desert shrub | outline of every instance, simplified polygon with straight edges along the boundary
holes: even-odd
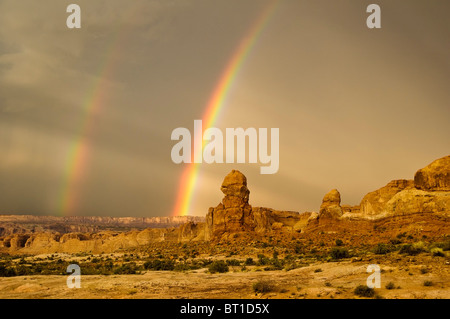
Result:
[[[294,246],[294,250],[296,254],[300,254],[304,252],[304,249],[302,245],[301,244],[297,244]]]
[[[446,240],[448,241],[442,243],[442,247],[440,247],[444,250],[442,251],[449,251],[450,249],[450,240]]]
[[[376,247],[373,250],[374,253],[377,254],[386,254],[390,252],[391,250],[391,248],[387,245],[383,243],[378,243]]]
[[[385,288],[389,290],[393,289],[395,288],[395,284],[392,282],[390,282],[386,284]]]
[[[420,269],[421,274],[425,274],[429,272],[428,268],[423,267],[423,268]]]
[[[244,264],[248,266],[250,265],[254,265],[255,263],[253,259],[253,258],[250,257],[246,259]]]
[[[284,268],[287,272],[288,271],[298,268],[300,266],[295,262],[290,262],[286,264]]]
[[[390,239],[390,243],[394,245],[397,245],[402,243],[402,241],[398,239],[394,238],[395,239]]]
[[[270,265],[272,266],[273,270],[279,270],[283,269],[283,264],[278,258],[274,258],[270,260]]]
[[[270,263],[270,259],[264,255],[262,254],[258,254],[258,260],[257,264],[262,266],[263,265],[268,265]]]
[[[335,242],[336,246],[342,246],[343,245],[343,241],[341,239],[337,239]]]
[[[144,268],[148,270],[154,270],[169,271],[174,270],[175,266],[175,265],[174,261],[170,260],[166,260],[164,259],[162,260],[158,259],[154,259],[156,260],[150,260],[144,263]]]
[[[136,274],[137,270],[135,265],[131,263],[129,264],[124,264],[114,269],[114,274]]]
[[[442,248],[436,248],[438,247],[431,249],[431,253],[433,256],[444,257],[445,257],[445,254]]]
[[[10,277],[15,276],[17,275],[14,269],[9,267],[3,266],[5,265],[0,265],[0,277]]]
[[[375,294],[375,292],[373,288],[370,288],[366,285],[360,285],[356,287],[354,291],[354,294],[362,297],[373,297]]]
[[[253,291],[256,293],[265,293],[273,291],[274,288],[271,282],[264,280],[259,280],[253,284]]]
[[[174,271],[178,271],[181,272],[186,271],[192,269],[193,269],[192,266],[184,262],[180,262],[176,264],[173,269]]]
[[[426,286],[432,286],[433,284],[433,282],[428,280],[424,281],[423,285]]]
[[[348,258],[349,256],[348,250],[345,248],[336,247],[332,248],[332,249],[330,253],[330,257],[331,255],[332,259],[336,260],[344,258]]]
[[[212,273],[224,273],[229,271],[229,267],[228,266],[224,261],[220,260],[219,261],[215,261],[211,263],[208,267],[209,272]]]
[[[32,275],[33,273],[33,271],[31,267],[29,267],[22,265],[18,265],[15,270],[17,276],[23,276]]]
[[[423,244],[405,244],[403,245],[402,245],[399,252],[402,254],[405,254],[413,256],[423,252],[424,248]]]
[[[314,270],[314,273],[322,272],[322,269],[320,268],[318,268]]]
[[[229,259],[231,260],[227,260],[226,263],[229,266],[240,266],[241,263],[242,262],[236,259]]]

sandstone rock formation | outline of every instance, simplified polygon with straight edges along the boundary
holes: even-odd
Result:
[[[341,201],[340,193],[337,189],[333,189],[328,193],[324,196],[319,212],[319,218],[334,218],[336,219],[341,217],[342,215],[342,209],[340,205]]]
[[[219,236],[225,233],[236,233],[248,231],[252,231],[254,228],[254,223],[251,214],[252,208],[249,202],[249,196],[250,192],[247,187],[247,179],[242,173],[236,170],[232,170],[225,178],[221,186],[221,190],[225,195],[220,204],[214,208],[210,208],[206,217],[207,239]]]
[[[334,189],[328,193],[324,196],[319,212],[319,223],[327,222],[331,220],[336,220],[340,219],[343,213],[341,206],[340,207],[341,199],[339,191]]]
[[[252,207],[249,203],[249,196],[250,192],[247,187],[247,178],[240,172],[233,169],[225,178],[222,184],[221,189],[225,196],[220,204],[214,208],[210,208],[206,218],[205,240],[225,238],[230,234],[243,233],[250,233],[265,234],[273,231],[282,232],[301,232],[306,226],[311,213],[306,212],[302,214],[292,211],[278,211],[270,208],[260,207]]]
[[[387,185],[364,196],[360,204],[360,211],[361,215],[369,218],[378,215],[382,215],[386,214],[387,210],[387,202],[398,193],[406,189],[410,189],[414,187],[414,182],[411,180],[403,180],[394,180],[388,183]]]
[[[428,191],[450,191],[450,156],[447,156],[436,160],[424,168],[417,171],[414,177],[414,186],[418,189]]]
[[[3,234],[0,238],[0,252],[28,254],[63,252],[69,253],[86,252],[94,253],[113,252],[158,242],[215,241],[233,239],[236,234],[260,236],[285,235],[292,236],[305,233],[315,233],[318,229],[328,231],[349,231],[372,230],[374,223],[382,224],[386,227],[415,227],[414,221],[421,230],[428,226],[428,234],[440,229],[447,229],[450,218],[449,163],[450,155],[434,162],[417,172],[414,180],[393,180],[383,187],[365,195],[359,206],[341,205],[341,197],[339,191],[333,189],[324,196],[318,213],[314,212],[299,213],[292,211],[280,211],[263,207],[252,207],[249,202],[249,191],[246,177],[239,171],[233,170],[225,177],[221,186],[224,197],[216,207],[210,208],[204,222],[189,220],[178,227],[137,229],[129,231],[111,231],[79,232],[75,226],[70,232],[58,232],[47,224],[37,222],[42,220],[34,217],[0,216]],[[81,225],[92,225],[102,227],[109,224],[132,225],[143,222],[132,218],[119,221],[107,218],[94,218],[87,219],[81,218]],[[50,224],[61,223],[60,219],[50,218]],[[25,218],[29,223],[17,222]]]
[[[362,200],[360,206],[360,212],[356,214],[347,214],[344,216],[349,218],[376,219],[399,216],[428,213],[441,215],[450,216],[450,156],[446,156],[433,162],[424,168],[417,171],[413,180],[396,180],[392,181],[385,186],[375,191],[368,193]]]

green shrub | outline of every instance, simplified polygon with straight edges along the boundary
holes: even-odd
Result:
[[[373,297],[375,294],[375,292],[373,288],[370,288],[366,285],[360,285],[356,287],[354,291],[354,294],[362,297]]]
[[[229,266],[240,266],[241,264],[241,262],[239,260],[235,259],[229,259],[231,260],[227,260],[226,263]]]
[[[211,263],[208,267],[209,272],[212,273],[224,273],[229,271],[229,267],[228,266],[224,261],[220,260],[219,261],[215,261]]]
[[[381,255],[382,254],[386,254],[390,252],[391,250],[389,246],[383,243],[378,243],[378,244],[373,250],[374,253],[377,254]]]
[[[432,286],[433,284],[433,282],[428,280],[426,281],[424,281],[423,285],[426,286]]]
[[[283,268],[287,271],[289,271],[297,268],[300,266],[295,262],[288,262],[290,263],[286,263],[285,267]]]
[[[273,268],[273,270],[279,270],[283,269],[283,263],[277,258],[272,258],[274,259],[270,260],[270,264]]]
[[[184,262],[180,262],[175,265],[173,270],[176,271],[182,272],[185,271],[192,269],[194,269],[190,266],[192,265],[190,265]]]
[[[393,289],[395,288],[395,284],[392,282],[388,282],[390,283],[386,284],[385,288],[389,290]]]
[[[114,274],[136,274],[137,270],[135,265],[130,263],[131,264],[124,264],[114,269]]]
[[[157,259],[153,260],[150,260],[144,263],[144,268],[148,270],[152,270],[169,271],[174,270],[175,266],[175,262],[171,260],[164,260]]]
[[[425,274],[429,272],[429,269],[424,267],[420,269],[421,274]]]
[[[262,280],[255,282],[253,285],[253,291],[256,293],[266,293],[272,291],[273,291],[274,288],[271,282],[263,280]]]
[[[422,252],[423,250],[423,246],[414,244],[415,245],[409,244],[405,244],[403,245],[402,245],[399,252],[402,254],[405,254],[413,256],[418,254]]]
[[[5,267],[4,265],[0,265],[0,277],[10,277],[15,276],[17,275],[15,270],[13,268]]]
[[[244,264],[247,266],[251,265],[255,265],[255,263],[253,259],[253,258],[250,257],[246,259]]]
[[[342,246],[343,245],[343,241],[341,239],[337,239],[335,242],[336,246]]]
[[[330,253],[330,257],[331,255],[332,259],[336,260],[344,258],[348,258],[349,256],[348,250],[345,248],[336,247],[332,248],[332,249]]]
[[[442,247],[439,247],[443,249],[443,251],[449,251],[450,249],[450,240],[446,240],[448,241],[442,243]]]
[[[262,254],[258,254],[258,260],[257,264],[261,266],[264,265],[268,265],[270,263],[270,259],[266,257],[266,256]]]
[[[322,272],[322,269],[320,268],[318,268],[314,270],[314,273]]]
[[[438,247],[431,249],[431,253],[433,256],[444,257],[445,257],[445,254],[442,248],[436,248]]]

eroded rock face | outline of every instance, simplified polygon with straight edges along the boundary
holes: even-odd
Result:
[[[424,168],[417,171],[414,177],[414,185],[417,189],[429,191],[450,191],[450,156],[446,156],[436,160]]]
[[[360,204],[360,215],[370,217],[375,215],[384,214],[387,209],[387,202],[398,193],[406,189],[410,189],[414,187],[414,182],[411,180],[394,180],[390,182],[385,186],[379,189],[369,193],[364,196]]]
[[[405,190],[398,193],[389,200],[386,205],[386,210],[389,215],[396,216],[421,213],[428,214],[442,214],[446,216],[450,216],[450,192],[437,192],[439,191],[430,192],[411,188],[406,190]]]

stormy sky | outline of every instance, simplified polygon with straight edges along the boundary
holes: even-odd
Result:
[[[0,0],[0,214],[62,215],[61,202],[68,192],[76,193],[76,209],[70,214],[104,216],[166,216],[171,214],[177,196],[178,186],[185,164],[174,164],[170,156],[172,147],[171,132],[178,127],[187,127],[192,133],[194,120],[200,119],[227,63],[259,15],[272,2],[264,0],[132,0],[40,0]],[[446,1],[322,1],[279,0],[278,6],[237,74],[215,126],[219,128],[280,128],[279,171],[272,175],[260,175],[260,164],[202,164],[191,211],[192,215],[206,215],[209,206],[216,206],[221,200],[220,184],[230,169],[238,169],[247,175],[251,205],[298,211],[317,211],[324,194],[335,187],[340,191],[343,203],[357,205],[365,194],[384,185],[393,179],[412,179],[416,170],[449,153],[450,84],[450,3]],[[72,150],[80,138],[86,143],[85,162],[78,170],[79,179],[76,190],[67,190],[66,182]],[[71,3],[80,4],[82,17],[82,29],[68,29],[66,7]],[[375,2],[381,6],[381,29],[367,29],[366,6]],[[98,103],[88,112],[89,103]],[[87,120],[91,129],[83,129]]]

